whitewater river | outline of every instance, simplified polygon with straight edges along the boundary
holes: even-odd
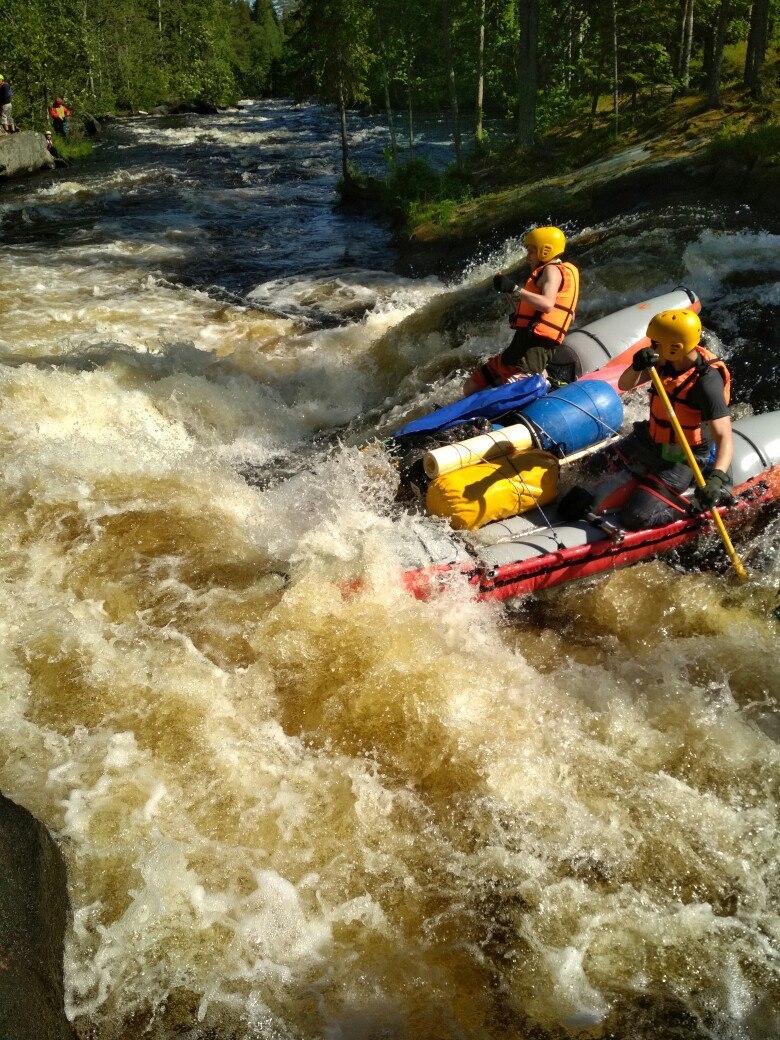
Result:
[[[438,522],[396,511],[393,467],[361,446],[423,408],[452,400],[467,370],[507,340],[506,313],[487,276],[522,257],[519,239],[497,240],[449,280],[400,277],[387,229],[331,208],[338,165],[333,114],[274,102],[215,117],[120,122],[89,163],[2,188],[0,283],[0,713],[0,788],[47,823],[67,860],[73,916],[66,952],[67,1009],[81,1036],[99,1040],[491,1040],[571,1037],[769,1040],[780,1033],[780,908],[777,618],[780,522],[740,544],[754,579],[738,588],[718,568],[717,546],[702,571],[657,561],[503,608],[472,603],[461,585],[429,604],[412,600],[396,581],[403,553]],[[704,326],[720,339],[736,380],[737,413],[778,407],[778,240],[753,212],[688,203],[568,229],[583,276],[582,321],[684,282],[702,295]],[[386,141],[377,123],[357,124],[359,161],[376,161]]]

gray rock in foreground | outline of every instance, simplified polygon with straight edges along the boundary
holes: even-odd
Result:
[[[9,177],[33,172],[54,166],[54,160],[47,150],[44,136],[38,132],[26,131],[13,134],[0,133],[0,177]]]
[[[63,943],[68,914],[65,866],[61,854],[45,827],[26,810],[0,795],[0,1037],[4,1040],[74,1040],[74,1034],[65,1016],[63,1002]]]

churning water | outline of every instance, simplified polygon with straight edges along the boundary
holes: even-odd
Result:
[[[420,410],[452,399],[473,362],[507,340],[506,316],[486,276],[523,256],[519,240],[499,241],[455,280],[399,278],[386,229],[331,207],[337,167],[331,112],[266,102],[215,117],[119,123],[90,164],[5,189],[0,210],[4,242],[0,276],[0,566],[1,788],[50,826],[67,860],[74,913],[66,957],[67,1008],[82,1037],[301,1040],[607,1037],[766,1040],[780,1033],[780,875],[778,821],[778,520],[740,547],[754,571],[751,583],[736,588],[714,567],[680,570],[673,561],[654,562],[504,608],[473,604],[458,584],[430,604],[411,600],[396,580],[404,548],[439,522],[395,512],[393,468],[359,446]],[[583,320],[684,282],[702,294],[704,325],[720,338],[734,374],[739,409],[780,407],[777,374],[778,240],[747,209],[736,213],[690,203],[569,230],[583,277]],[[360,155],[377,158],[384,141],[377,123],[358,125]],[[360,578],[361,592],[345,598],[344,582]]]

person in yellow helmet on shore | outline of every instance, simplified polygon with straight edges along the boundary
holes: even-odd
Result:
[[[574,318],[579,295],[579,272],[575,265],[562,259],[566,244],[564,233],[558,227],[546,226],[531,230],[523,239],[531,272],[521,289],[511,277],[499,272],[493,279],[494,289],[507,295],[515,308],[509,323],[515,331],[512,341],[502,353],[490,359],[471,373],[463,388],[464,396],[535,374],[544,374],[556,348],[562,341]]]
[[[625,476],[626,469],[637,478],[631,485],[609,476],[591,493],[582,488],[573,489],[561,502],[563,516],[572,517],[605,508],[620,508],[622,521],[631,531],[660,527],[688,516],[692,507],[697,511],[709,510],[727,496],[732,485],[733,436],[729,412],[731,378],[724,362],[700,344],[702,327],[698,315],[688,308],[661,312],[650,321],[647,331],[651,346],[640,348],[617,382],[620,390],[626,392],[649,383],[649,367],[655,367],[686,438],[705,477],[705,486],[695,488],[692,502],[683,496],[695,478],[676,436],[663,402],[652,385],[649,391],[650,414],[648,423],[636,423],[634,432],[606,454]]]

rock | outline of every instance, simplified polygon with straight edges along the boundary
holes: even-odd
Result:
[[[101,123],[96,117],[83,111],[80,116],[81,123],[85,134],[89,136],[98,136],[102,131]]]
[[[0,177],[8,177],[35,172],[41,169],[51,168],[55,163],[46,148],[45,139],[42,134],[30,131],[12,134],[0,134]]]
[[[45,827],[26,810],[0,795],[0,1036],[5,1040],[75,1040],[75,1035],[65,1016],[63,1002],[63,941],[69,911],[66,884],[66,870],[61,854]]]
[[[201,100],[195,101],[180,101],[170,104],[169,109],[170,114],[217,114],[219,110],[217,106],[209,101]]]
[[[159,105],[154,108],[150,111],[150,115],[158,116],[162,116],[169,115],[171,110],[167,105]]]

